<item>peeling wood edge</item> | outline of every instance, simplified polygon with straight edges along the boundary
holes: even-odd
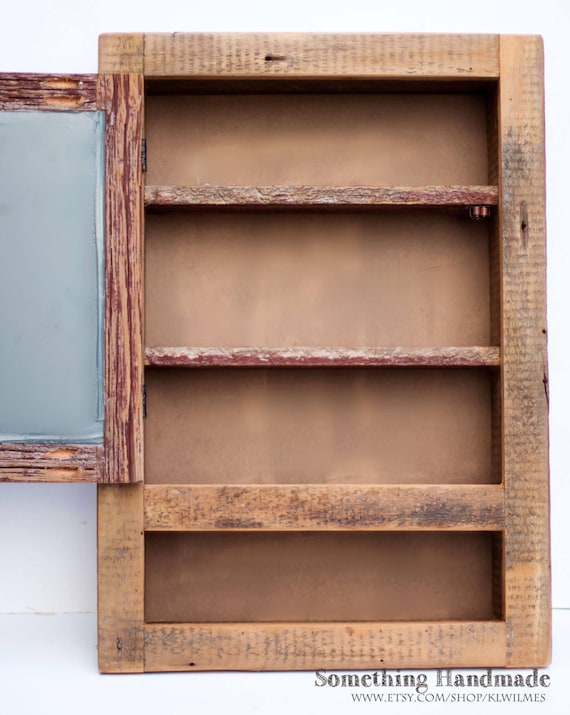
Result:
[[[340,187],[308,186],[146,186],[144,199],[146,208],[159,207],[245,207],[268,206],[274,208],[304,206],[334,207],[353,206],[373,208],[451,208],[477,206],[491,207],[498,205],[498,186],[449,186],[387,187],[354,186]]]
[[[357,530],[386,531],[405,530],[501,531],[504,527],[504,490],[502,485],[355,485],[237,485],[233,486],[199,485],[146,485],[144,489],[145,531],[184,531],[319,530],[332,531]]]
[[[143,211],[141,153],[141,143],[143,132],[144,94],[143,77],[139,74],[99,74],[98,79],[98,103],[106,115],[105,162],[106,183],[105,200],[105,332],[104,341],[105,363],[105,406],[104,425],[105,467],[103,481],[107,483],[143,482],[143,418],[142,409],[143,359],[142,335],[143,311]]]
[[[1,443],[0,448],[0,482],[98,482],[103,474],[103,447],[99,445],[86,445],[66,443]]]
[[[247,348],[243,347],[223,348],[152,347],[145,350],[145,365],[151,367],[182,367],[192,368],[207,367],[455,367],[459,368],[472,367],[486,367],[493,368],[500,366],[500,350],[496,347],[401,348],[315,348],[307,347],[285,348]]]
[[[6,111],[25,110],[58,111],[95,111],[97,107],[97,75],[85,74],[56,74],[58,75],[19,73],[0,73],[0,110]]]

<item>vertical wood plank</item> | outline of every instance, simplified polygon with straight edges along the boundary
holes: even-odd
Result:
[[[111,673],[128,672],[142,672],[144,668],[144,545],[143,518],[143,485],[98,485],[98,599],[99,667],[101,672]]]
[[[505,527],[505,610],[507,629],[507,664],[513,667],[545,665],[550,661],[550,596],[547,383],[545,265],[544,109],[542,40],[538,37],[502,36],[500,42],[500,147],[501,155],[500,178],[502,243],[503,399],[503,449],[506,504]]]
[[[112,33],[99,36],[99,49],[98,67],[100,73],[143,73],[144,34],[140,33]]]
[[[142,142],[144,85],[142,75],[103,75],[99,76],[98,101],[106,116],[105,259],[105,429],[104,439],[106,460],[105,482],[114,483],[139,482],[143,480],[143,422],[142,391],[144,366],[142,325],[143,305],[142,283],[143,269],[143,208],[141,152]]]

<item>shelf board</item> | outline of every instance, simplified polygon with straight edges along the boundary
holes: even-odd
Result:
[[[325,663],[330,670],[354,670],[383,668],[390,669],[448,668],[451,662],[474,668],[504,667],[506,662],[504,650],[507,637],[507,627],[505,621],[443,621],[371,622],[245,623],[144,623],[145,671],[266,670],[318,670]]]
[[[498,484],[400,485],[352,485],[323,484],[311,485],[144,485],[145,531],[212,531],[220,530],[239,531],[262,530],[291,531],[326,531],[361,530],[387,531],[400,530],[500,531],[504,525],[504,487]]]
[[[351,348],[293,347],[282,348],[274,347],[269,348],[237,347],[224,348],[216,347],[151,347],[145,349],[145,365],[151,367],[417,367],[498,367],[500,363],[500,351],[498,347],[385,348],[373,347]]]
[[[332,187],[328,186],[145,186],[145,205],[150,209],[217,207],[222,208],[248,208],[263,207],[280,208],[309,207],[332,208],[354,207],[374,209],[430,209],[459,209],[474,206],[492,207],[498,204],[498,186],[457,186],[423,186],[403,187],[399,186],[383,187],[355,186]]]

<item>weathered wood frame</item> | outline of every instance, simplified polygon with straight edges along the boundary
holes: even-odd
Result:
[[[537,667],[550,661],[549,518],[545,279],[544,131],[541,39],[537,37],[442,35],[149,35],[103,35],[100,40],[100,100],[107,113],[107,281],[107,366],[106,458],[108,481],[142,482],[143,365],[245,365],[351,364],[356,365],[474,365],[499,369],[495,399],[496,463],[501,483],[478,486],[267,486],[233,489],[210,486],[177,487],[108,485],[99,487],[99,667],[105,672],[236,669],[397,668],[482,666]],[[256,200],[276,205],[329,202],[310,187],[292,192],[268,189],[254,196],[246,189],[189,190],[183,187],[147,187],[143,195],[140,159],[144,82],[149,79],[352,79],[493,81],[498,85],[497,146],[490,145],[491,166],[497,166],[497,187],[470,187],[478,196],[461,197],[462,205],[477,204],[483,191],[486,205],[498,202],[498,250],[491,256],[496,311],[492,318],[496,348],[452,351],[364,351],[348,354],[215,350],[211,352],[172,348],[144,352],[142,338],[143,205],[249,205]],[[144,624],[144,530],[207,530],[219,527],[220,516],[227,517],[227,529],[338,530],[354,528],[356,518],[365,530],[478,530],[502,533],[496,549],[497,620],[462,622],[231,624]],[[410,187],[376,193],[336,190],[337,200],[366,205],[456,204],[458,191],[430,189],[419,199]]]
[[[0,443],[0,482],[97,482],[102,480],[104,474],[103,445],[66,443],[37,443],[23,442],[7,443]],[[27,74],[0,74],[0,111],[27,111],[31,110],[63,112],[94,111],[98,109],[96,91],[96,75],[49,75]]]

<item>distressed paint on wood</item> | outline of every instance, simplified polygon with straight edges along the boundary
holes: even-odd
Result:
[[[146,485],[145,490],[145,529],[149,531],[224,530],[333,530],[429,530],[498,531],[504,527],[504,495],[502,486],[461,485],[429,486],[339,486],[335,485],[311,486],[268,486],[176,486]]]
[[[142,331],[143,301],[143,241],[142,232],[143,216],[141,149],[143,126],[143,103],[144,91],[142,75],[131,74],[115,75],[101,74],[99,78],[99,103],[106,115],[105,270],[105,411],[104,434],[106,471],[104,481],[112,483],[143,481],[143,408],[142,404],[143,366]]]
[[[272,208],[306,206],[333,207],[352,206],[378,208],[402,207],[408,209],[414,207],[430,208],[465,207],[477,205],[493,206],[498,203],[498,191],[496,186],[444,186],[422,187],[377,187],[264,186],[146,186],[145,191],[145,205],[149,207],[188,206],[245,207],[268,206]]]
[[[145,349],[145,365],[155,367],[358,367],[498,367],[500,363],[500,351],[495,347],[404,348],[318,348],[306,347],[284,348],[212,348],[156,347]]]
[[[498,621],[475,622],[365,623],[256,624],[246,623],[219,624],[145,625],[145,670],[150,671],[247,670],[307,670],[419,668],[453,667],[499,667],[505,664],[505,624]]]
[[[93,111],[97,109],[96,95],[97,75],[71,75],[15,74],[0,73],[0,110],[82,111]]]
[[[507,665],[514,667],[546,665],[550,660],[551,603],[550,598],[548,450],[548,387],[546,342],[544,135],[543,53],[541,37],[517,37],[501,36],[500,135],[500,172],[502,249],[503,443],[504,477],[506,505],[505,520],[505,611],[507,630]]]
[[[205,77],[212,76],[244,78],[282,77],[293,78],[347,77],[358,78],[368,77],[401,79],[440,78],[474,79],[491,78],[498,76],[498,35],[394,34],[322,34],[276,33],[242,34],[153,33],[144,35],[144,77]],[[120,65],[109,63],[104,66],[106,71],[122,72]],[[103,56],[123,56],[120,52],[111,53],[105,50]]]
[[[0,482],[96,482],[101,479],[104,469],[102,448],[97,445],[66,443],[26,442],[22,443],[0,443]],[[97,110],[97,76],[89,74],[64,74],[0,73],[0,111],[53,111],[57,112],[92,111]]]
[[[101,446],[63,443],[0,443],[0,482],[96,482],[101,478],[103,471],[103,450]]]
[[[98,485],[98,635],[99,665],[101,672],[113,673],[126,672],[141,672],[144,668],[143,622],[144,618],[144,543],[143,520],[143,485]]]

